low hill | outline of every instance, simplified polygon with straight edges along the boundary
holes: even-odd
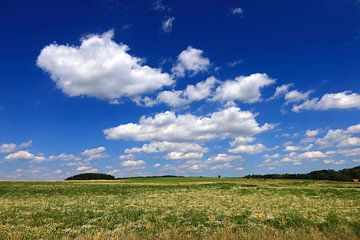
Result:
[[[115,178],[114,176],[106,174],[98,173],[83,173],[81,174],[75,175],[67,178],[64,180],[114,180]]]
[[[343,181],[351,181],[354,179],[360,179],[360,166],[352,168],[339,170],[339,171],[329,169],[327,170],[323,170],[313,171],[309,173],[301,174],[276,174],[254,175],[248,175],[243,178],[253,178],[274,179],[303,179],[322,180]]]

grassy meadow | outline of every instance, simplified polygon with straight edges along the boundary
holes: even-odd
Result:
[[[283,180],[194,178],[155,178],[151,179],[140,179],[105,181],[0,181],[0,239],[153,239],[323,239],[360,239],[360,183],[301,180]]]

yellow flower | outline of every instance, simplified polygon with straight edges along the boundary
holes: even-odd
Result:
[[[265,213],[261,211],[261,212],[256,213],[255,215],[255,219],[257,219],[257,220],[262,222],[265,221],[266,217],[266,214]]]

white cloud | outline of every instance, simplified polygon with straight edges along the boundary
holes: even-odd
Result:
[[[300,150],[307,151],[308,151],[314,147],[314,144],[309,144],[305,146]]]
[[[9,153],[15,151],[17,147],[16,144],[10,143],[4,143],[6,144],[1,144],[0,147],[0,153]]]
[[[224,154],[218,154],[216,155],[211,157],[206,160],[211,163],[220,162],[230,162],[237,159],[241,159],[241,156],[232,155]]]
[[[100,147],[89,149],[84,150],[81,154],[82,155],[86,157],[86,160],[92,161],[93,160],[98,160],[103,158],[107,158],[110,156],[105,152],[106,150],[106,148],[101,146]]]
[[[326,164],[332,164],[339,165],[344,164],[347,162],[344,160],[340,160],[329,159],[322,161]]]
[[[161,167],[162,170],[172,170],[178,173],[178,174],[182,174],[190,172],[200,172],[208,168],[208,165],[201,160],[188,160],[178,165],[171,165],[167,164]]]
[[[182,93],[184,92],[180,91],[163,91],[158,94],[157,99],[156,99],[158,103],[164,103],[172,107],[177,107],[187,105],[188,103],[187,99],[183,98]]]
[[[218,80],[214,77],[213,76],[208,78],[205,81],[199,82],[195,85],[188,85],[185,90],[184,93],[184,94],[188,100],[189,101],[193,102],[194,101],[199,101],[208,98],[211,94],[213,88]]]
[[[320,151],[309,151],[307,152],[301,153],[299,156],[300,159],[314,159],[325,158],[326,156],[325,154]]]
[[[93,167],[87,163],[78,163],[77,166],[76,171],[79,173],[86,173],[84,172],[90,173],[94,173],[98,172],[98,169],[97,169]]]
[[[354,146],[359,144],[359,138],[351,136],[358,133],[360,128],[360,124],[350,126],[346,129],[329,129],[325,135],[324,137],[318,138],[316,139],[316,143],[324,147],[328,147],[337,145],[339,147]]]
[[[136,147],[128,149],[125,149],[125,153],[138,153],[142,152],[147,153],[166,152],[168,159],[176,160],[183,159],[193,159],[202,158],[204,153],[207,152],[207,148],[205,148],[198,144],[193,143],[175,142],[169,142],[163,141],[165,142],[153,142],[149,144],[144,144],[141,148]]]
[[[261,126],[256,122],[254,114],[248,111],[242,111],[236,107],[231,107],[217,112],[213,112],[210,116],[201,117],[190,114],[181,114],[177,115],[173,112],[169,111],[157,114],[153,117],[141,117],[138,124],[134,123],[123,124],[113,128],[105,129],[104,133],[107,139],[130,139],[138,141],[160,141],[181,142],[206,141],[216,139],[224,139],[230,137],[250,136],[272,129],[274,125],[268,124]]]
[[[296,102],[300,101],[307,100],[312,91],[302,92],[297,91],[299,90],[293,90],[291,91],[286,93],[284,97],[284,98],[286,101],[286,103]]]
[[[307,130],[305,134],[306,134],[307,137],[313,137],[317,136],[320,132],[320,129],[310,130],[311,129]]]
[[[293,86],[293,83],[289,83],[291,84],[284,84],[280,86],[276,87],[276,89],[274,95],[269,99],[274,99],[286,94],[287,92],[288,94],[289,88]]]
[[[170,152],[167,154],[167,158],[172,160],[189,159],[199,159],[203,157],[203,153],[199,152]]]
[[[297,151],[301,148],[299,146],[295,146],[289,145],[290,146],[286,146],[284,149],[284,151],[290,152]]]
[[[230,9],[232,14],[235,15],[242,15],[243,13],[243,9],[239,7],[235,8]]]
[[[125,153],[138,153],[142,152],[146,153],[167,152],[172,152],[176,151],[183,152],[193,152],[204,153],[208,150],[207,149],[196,143],[172,142],[162,141],[164,142],[153,142],[149,144],[145,144],[141,147],[140,148],[136,147],[128,149],[125,149]]]
[[[32,146],[32,140],[29,140],[29,141],[21,143],[19,146],[19,148],[28,148]]]
[[[100,147],[89,149],[84,150],[81,154],[87,156],[101,153],[105,152],[106,148],[101,146]]]
[[[260,91],[262,88],[275,83],[275,80],[269,77],[265,74],[256,73],[248,76],[239,76],[232,80],[228,80],[223,82],[216,90],[213,100],[222,102],[235,101],[239,101],[247,103],[253,103],[261,101],[261,93]]]
[[[122,171],[118,169],[113,169],[109,171],[108,174],[113,175],[120,175],[118,174],[122,173]]]
[[[49,160],[53,160],[68,161],[77,161],[81,160],[81,158],[72,154],[71,154],[62,153],[58,155],[52,155],[48,157]]]
[[[360,124],[356,124],[358,125],[354,125],[347,128],[347,132],[351,134],[355,134],[360,133]]]
[[[247,143],[250,143],[254,141],[256,139],[253,137],[237,137],[231,142],[231,146],[239,145]]]
[[[250,144],[246,145],[240,145],[233,148],[229,149],[229,152],[234,153],[239,153],[254,154],[263,152],[266,148],[263,144],[257,143],[259,144],[255,144],[251,145]]]
[[[193,75],[198,74],[196,73],[207,71],[210,65],[210,63],[209,59],[203,56],[204,50],[194,48],[190,46],[187,49],[182,51],[178,56],[176,64],[173,66],[172,70],[175,75],[179,77],[184,77],[187,72],[191,73]]]
[[[355,108],[360,109],[360,95],[356,93],[352,93],[351,91],[343,91],[345,92],[333,93],[329,93],[322,96],[320,100],[318,98],[314,98],[310,100],[308,100],[303,103],[302,104],[293,106],[292,110],[295,112],[298,112],[302,110],[317,110],[340,109],[344,109]]]
[[[43,48],[37,60],[37,65],[45,71],[49,72],[52,79],[61,90],[66,94],[70,96],[92,96],[101,99],[112,100],[124,97],[134,97],[160,89],[165,86],[173,85],[173,81],[170,75],[166,73],[162,73],[160,69],[152,68],[143,64],[143,59],[128,54],[129,48],[127,45],[113,41],[113,31],[109,31],[101,35],[91,35],[81,40],[81,46],[59,45],[55,43],[49,45]]]
[[[360,148],[354,148],[352,149],[345,149],[336,151],[335,153],[337,153],[341,154],[345,156],[360,156]]]
[[[14,153],[12,153],[10,154],[5,157],[5,160],[27,160],[33,162],[42,162],[46,160],[47,159],[43,156],[39,155],[34,155],[34,154],[27,151],[22,150]]]
[[[155,102],[160,103],[164,103],[172,107],[178,107],[183,106],[195,101],[199,101],[208,98],[212,94],[212,90],[218,80],[214,77],[210,77],[203,81],[199,82],[195,85],[188,85],[185,90],[181,91],[163,91],[159,93]]]
[[[120,160],[134,160],[135,159],[135,155],[131,154],[124,154],[126,155],[121,155],[117,158]]]
[[[165,33],[169,33],[171,32],[173,27],[173,23],[175,19],[175,17],[167,17],[162,23],[162,29]]]
[[[32,144],[32,140],[29,140],[29,141],[22,143],[17,146],[16,144],[12,143],[8,143],[0,144],[0,153],[9,153],[17,151],[17,150],[30,147]]]
[[[126,168],[133,169],[143,169],[145,165],[145,162],[142,160],[128,160],[123,162],[122,161],[121,165]]]
[[[360,138],[358,137],[351,137],[347,138],[341,141],[337,146],[340,147],[344,147],[359,146],[360,144]]]
[[[213,166],[210,167],[210,170],[216,171],[229,169],[233,167],[229,162],[221,164],[220,164]]]

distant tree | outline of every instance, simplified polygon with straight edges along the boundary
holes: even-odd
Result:
[[[218,178],[221,178],[221,175],[218,175]]]
[[[252,178],[273,179],[306,179],[321,180],[342,181],[352,181],[352,179],[360,179],[360,166],[352,168],[340,170],[339,171],[331,170],[323,170],[313,171],[309,173],[303,174],[276,174],[254,175],[248,175],[244,177],[246,178]]]
[[[114,180],[115,178],[114,176],[106,174],[98,173],[83,173],[81,174],[75,175],[67,178],[64,180]]]

